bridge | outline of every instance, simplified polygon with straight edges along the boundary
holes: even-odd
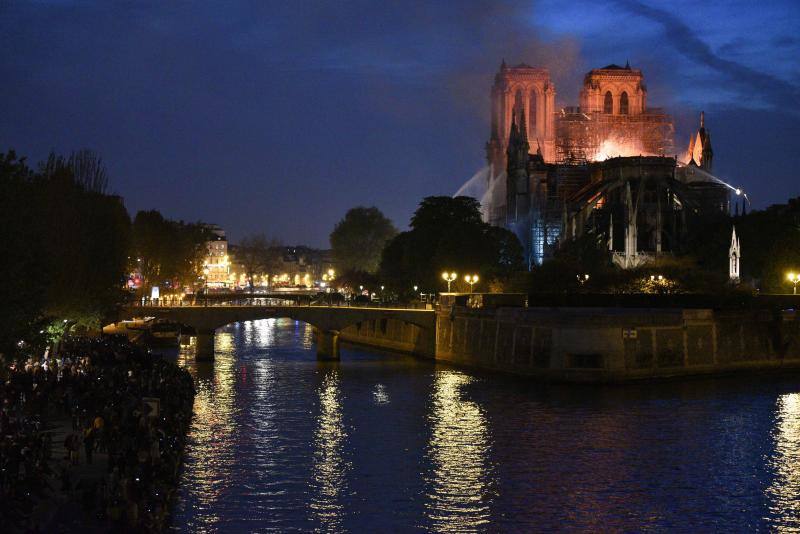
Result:
[[[197,336],[197,358],[202,359],[214,358],[214,333],[217,328],[233,323],[268,318],[289,318],[305,322],[314,328],[316,339],[318,357],[322,359],[339,359],[339,334],[346,327],[373,320],[390,319],[414,325],[434,335],[436,322],[435,311],[422,309],[305,305],[220,304],[208,306],[207,305],[147,306],[136,305],[124,307],[121,314],[123,319],[145,316],[168,320],[194,329]]]

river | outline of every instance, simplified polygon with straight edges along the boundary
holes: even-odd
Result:
[[[344,346],[340,362],[317,362],[311,327],[285,318],[231,324],[217,332],[215,362],[194,362],[191,348],[182,350],[177,360],[195,376],[197,393],[173,528],[185,532],[317,531],[336,532],[611,530],[800,530],[800,376],[753,376],[611,386],[548,385],[507,376],[464,370],[402,355]]]

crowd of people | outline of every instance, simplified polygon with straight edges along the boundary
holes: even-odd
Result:
[[[185,370],[123,340],[107,339],[73,338],[63,342],[56,355],[49,354],[4,366],[2,370],[0,428],[0,512],[0,524],[13,525],[19,530],[38,528],[45,520],[41,503],[56,517],[84,522],[88,519],[109,528],[115,526],[142,531],[159,531],[164,528],[170,503],[176,489],[185,437],[190,423],[194,393],[192,377]],[[77,466],[90,466],[83,474],[79,476]],[[55,435],[59,435],[59,443],[52,443]]]

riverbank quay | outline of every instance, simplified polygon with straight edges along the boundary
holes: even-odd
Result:
[[[364,322],[345,329],[340,336],[343,341],[410,353],[457,365],[569,383],[619,383],[649,379],[663,379],[744,372],[800,369],[800,320],[793,305],[800,302],[783,296],[722,300],[672,297],[668,299],[589,296],[582,302],[577,294],[566,303],[562,297],[537,301],[520,294],[515,304],[508,294],[499,302],[494,295],[453,295],[445,295],[436,310],[436,332],[432,337],[413,325],[391,320]]]
[[[194,391],[192,379],[186,371],[125,341],[102,339],[74,338],[65,341],[58,357],[30,358],[22,364],[12,364],[3,370],[2,453],[2,503],[0,519],[10,532],[99,532],[114,529],[129,529],[133,531],[158,532],[166,527],[178,480],[186,434],[191,420]]]

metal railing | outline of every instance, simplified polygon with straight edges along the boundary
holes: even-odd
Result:
[[[166,297],[155,299],[144,298],[131,302],[130,306],[145,308],[208,307],[229,307],[254,306],[265,307],[299,307],[364,308],[395,309],[409,309],[430,310],[434,309],[434,304],[430,302],[401,303],[373,301],[368,302],[340,301],[333,300],[329,302],[323,300],[301,299],[261,298],[238,298],[224,299],[216,298],[208,299],[200,297],[191,299],[173,298]]]

